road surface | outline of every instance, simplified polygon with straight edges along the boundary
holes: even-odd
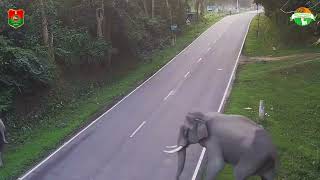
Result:
[[[177,166],[176,154],[170,155],[164,153],[165,146],[176,144],[179,126],[183,123],[186,113],[192,110],[211,111],[220,111],[239,57],[250,20],[255,14],[250,12],[226,17],[211,27],[163,68],[134,91],[70,140],[47,158],[20,178],[22,180],[174,180]],[[199,160],[200,155],[203,150],[199,145],[192,145],[187,151],[187,162],[181,179],[190,180],[200,176],[195,168],[201,164]]]

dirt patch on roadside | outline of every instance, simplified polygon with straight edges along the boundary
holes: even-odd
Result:
[[[320,53],[305,53],[301,54],[297,54],[285,56],[279,56],[273,57],[275,56],[270,56],[252,57],[242,57],[240,63],[241,64],[245,64],[259,62],[277,61],[285,60],[296,59],[301,59],[302,61],[309,60],[313,59],[320,58]]]

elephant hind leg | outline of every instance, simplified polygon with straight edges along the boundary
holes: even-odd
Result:
[[[234,168],[234,172],[235,178],[237,180],[244,180],[253,175],[257,174],[257,172],[260,166],[261,162],[259,159],[251,159],[248,157],[244,157],[246,158],[241,159],[238,163]]]
[[[237,180],[244,180],[249,177],[254,175],[258,175],[260,176],[262,180],[274,180],[276,173],[275,166],[272,165],[274,164],[267,163],[264,161],[259,162],[259,161],[254,162],[250,161],[242,161],[234,168],[234,172],[236,179]],[[263,164],[263,166],[259,168],[260,164]]]
[[[276,176],[276,172],[275,169],[270,169],[270,170],[266,172],[262,175],[261,174],[261,179],[264,180],[274,180]]]
[[[235,180],[245,180],[251,175],[251,171],[249,174],[249,171],[245,168],[241,166],[238,165],[234,167],[234,172]]]

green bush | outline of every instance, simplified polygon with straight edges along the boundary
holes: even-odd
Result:
[[[44,86],[48,85],[48,84],[52,78],[51,70],[49,67],[49,63],[43,58],[37,57],[34,51],[14,46],[12,42],[4,37],[0,35],[0,112],[4,112],[9,110],[11,106],[13,100],[13,96],[15,92],[25,92],[32,91],[34,87]]]
[[[13,92],[12,88],[8,89],[0,88],[0,114],[1,112],[5,112],[9,111],[12,106],[12,98]]]
[[[55,53],[58,57],[63,59],[65,62],[73,64],[80,64],[84,62],[93,61],[99,59],[101,60],[104,57],[108,55],[108,52],[111,48],[111,44],[102,39],[95,39],[91,38],[88,32],[84,29],[74,30],[76,29],[61,28],[56,34],[55,49]]]
[[[45,58],[41,58],[37,57],[33,50],[18,47],[12,45],[11,41],[0,35],[0,81],[1,87],[12,87],[17,88],[21,90],[26,90],[35,84],[44,85],[48,84],[51,78],[50,69],[48,63]]]

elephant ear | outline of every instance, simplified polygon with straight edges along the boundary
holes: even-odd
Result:
[[[196,125],[197,129],[197,133],[198,139],[199,141],[203,139],[208,137],[208,130],[206,122],[204,119],[205,115],[203,113],[199,112],[191,112],[193,113],[188,113],[187,118],[186,118],[189,123],[193,125]]]
[[[208,137],[208,130],[206,122],[200,122],[198,123],[197,132],[199,140],[199,141],[203,139]]]

